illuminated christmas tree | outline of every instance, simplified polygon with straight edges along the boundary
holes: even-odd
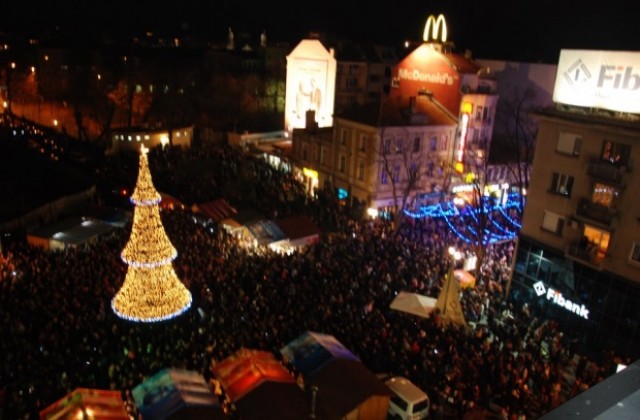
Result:
[[[143,146],[141,150],[137,183],[130,200],[135,206],[131,234],[129,240],[121,254],[121,258],[129,266],[123,285],[112,301],[112,307],[117,316],[128,320],[142,322],[154,322],[176,317],[189,309],[192,301],[191,294],[178,278],[171,263],[177,257],[177,252],[167,236],[161,221],[158,205],[162,198],[154,188],[148,164],[147,154],[148,150]]]

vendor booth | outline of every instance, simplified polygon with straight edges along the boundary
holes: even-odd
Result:
[[[347,349],[333,336],[312,332],[306,332],[285,346],[280,351],[285,360],[292,364],[302,373],[306,387],[316,390],[315,399],[317,407],[323,414],[322,418],[385,420],[387,415],[391,393],[385,384],[364,366],[356,356]]]
[[[423,318],[427,318],[435,308],[437,299],[419,294],[402,291],[400,291],[391,303],[389,308],[399,311],[419,316]]]
[[[295,420],[307,418],[311,412],[310,400],[305,393],[297,384],[295,379],[271,353],[263,351],[241,348],[237,352],[220,362],[212,369],[215,377],[219,381],[222,388],[235,407],[238,415],[244,420]]]
[[[78,388],[61,399],[52,404],[40,412],[40,420],[72,420],[89,418],[99,420],[129,420],[130,418],[119,391],[113,391],[93,389]]]
[[[204,418],[218,420],[228,418],[224,414],[217,399],[202,375],[192,371],[173,369],[163,369],[134,388],[132,394],[143,420],[155,419],[195,420]]]

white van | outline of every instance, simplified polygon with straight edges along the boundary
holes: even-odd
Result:
[[[392,392],[389,406],[388,417],[392,419],[413,420],[418,420],[427,419],[430,406],[430,402],[427,394],[407,379],[399,376],[395,376],[385,380],[385,383]]]

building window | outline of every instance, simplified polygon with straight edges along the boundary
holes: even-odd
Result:
[[[384,168],[381,173],[381,185],[385,185],[388,183],[388,179],[387,172]]]
[[[629,145],[617,143],[610,141],[604,141],[601,155],[601,159],[621,166],[625,166],[628,162],[631,150],[631,146]]]
[[[633,243],[630,255],[629,256],[629,260],[637,264],[640,264],[640,241],[638,241]]]
[[[359,160],[358,163],[357,177],[359,181],[364,181],[365,165],[363,160]]]
[[[317,145],[313,145],[313,151],[312,153],[313,161],[316,162],[318,161],[318,147]]]
[[[561,216],[555,213],[545,210],[541,227],[542,229],[557,235],[561,235],[564,225],[565,219]]]
[[[391,139],[389,138],[385,138],[383,144],[383,154],[385,154],[385,155],[389,154],[390,150]]]
[[[594,244],[597,248],[597,252],[596,259],[601,260],[605,257],[608,247],[610,239],[610,232],[599,229],[589,225],[585,225],[583,236],[588,242]]]
[[[430,142],[430,151],[436,151],[437,147],[437,135],[436,137],[435,135],[431,137]]]
[[[343,173],[346,171],[346,156],[341,154],[339,158],[339,171]]]
[[[482,120],[486,122],[490,122],[489,113],[489,107],[485,107],[483,111],[483,113]]]
[[[562,173],[552,172],[552,181],[550,189],[550,192],[568,197],[570,197],[574,180],[574,177]]]
[[[359,149],[361,152],[365,152],[366,150],[367,136],[363,134],[361,136],[360,134],[359,145]]]
[[[557,145],[556,152],[573,156],[579,156],[582,142],[582,138],[574,133],[560,132]]]
[[[321,147],[320,156],[320,163],[322,164],[326,164],[326,159],[327,151],[326,147]]]
[[[400,167],[399,165],[395,165],[393,168],[393,172],[392,175],[394,182],[398,182],[400,178]]]
[[[440,141],[440,150],[442,151],[446,151],[448,147],[448,136],[446,135],[442,135]]]
[[[345,146],[347,143],[347,130],[343,128],[342,130],[341,128],[341,138],[340,142],[342,146]]]
[[[398,153],[402,153],[403,151],[403,138],[399,137],[396,139],[395,148],[395,152]]]
[[[303,160],[307,160],[307,144],[303,144],[302,147],[302,158]]]
[[[420,150],[420,140],[421,140],[419,136],[415,136],[413,142],[413,151],[414,153],[418,153]]]
[[[476,120],[479,121],[482,119],[483,112],[483,108],[482,106],[478,106],[476,110]]]
[[[612,209],[616,209],[618,205],[621,193],[621,190],[612,186],[600,183],[596,183],[593,190],[592,197],[592,202],[599,205]]]

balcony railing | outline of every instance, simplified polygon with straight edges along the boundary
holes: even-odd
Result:
[[[620,183],[622,181],[622,177],[627,170],[625,166],[616,165],[607,161],[600,160],[596,160],[588,164],[587,170],[587,174],[591,176],[606,180]]]
[[[605,225],[610,225],[617,215],[617,211],[602,205],[593,202],[587,198],[582,198],[579,202],[576,212],[576,216],[592,220]]]
[[[572,244],[567,247],[565,252],[567,256],[573,259],[590,265],[596,268],[601,268],[602,263],[604,259],[605,255],[596,249],[590,249],[582,246],[578,244]]]

